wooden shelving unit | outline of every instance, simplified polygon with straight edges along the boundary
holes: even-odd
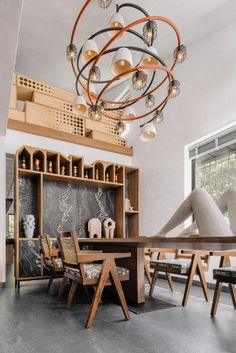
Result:
[[[19,281],[43,278],[47,278],[43,265],[39,247],[38,236],[47,232],[54,238],[58,235],[57,231],[49,232],[50,210],[57,207],[53,203],[53,196],[48,195],[48,183],[65,188],[85,189],[92,193],[94,197],[83,200],[85,208],[90,207],[89,202],[96,203],[96,198],[103,197],[104,199],[97,200],[98,206],[100,201],[112,203],[113,217],[116,223],[115,237],[119,238],[132,237],[137,237],[139,234],[139,169],[123,165],[119,165],[105,161],[96,161],[90,165],[84,163],[83,157],[71,155],[67,157],[58,152],[35,148],[30,146],[23,146],[16,152],[15,173],[15,232],[16,236],[15,243],[16,248],[15,255],[15,279]],[[35,233],[33,238],[25,238],[22,223],[22,219],[25,214],[34,214],[36,221]],[[133,208],[132,210],[125,210],[125,198],[128,197]],[[64,195],[60,201],[62,204],[62,211],[66,204],[66,196]],[[74,209],[76,210],[79,201],[73,195]],[[98,216],[97,211],[91,214],[91,218]],[[91,211],[95,205],[91,203]],[[86,236],[86,232],[78,236]],[[53,189],[56,195],[57,189]]]

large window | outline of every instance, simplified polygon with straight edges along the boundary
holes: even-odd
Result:
[[[236,186],[236,129],[234,129],[211,139],[195,146],[190,148],[189,154],[192,161],[192,185],[194,189],[196,186],[204,187],[215,200],[219,198],[224,192],[231,187]]]

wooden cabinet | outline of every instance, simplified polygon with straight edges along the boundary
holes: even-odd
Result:
[[[42,265],[41,256],[39,252],[38,235],[46,233],[55,239],[60,231],[76,231],[79,237],[88,237],[87,223],[90,218],[97,217],[102,221],[109,217],[116,221],[115,238],[135,237],[139,236],[139,169],[106,161],[96,161],[90,165],[84,163],[83,157],[72,155],[68,157],[58,152],[45,150],[23,145],[16,153],[15,198],[16,215],[15,230],[16,237],[15,266],[16,281],[40,278],[46,277]],[[24,215],[35,215],[35,226],[34,237],[30,239],[24,237],[23,220]],[[125,198],[129,198],[131,207],[128,211],[125,207]]]

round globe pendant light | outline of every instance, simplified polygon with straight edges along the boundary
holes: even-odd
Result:
[[[89,108],[89,112],[88,114],[90,119],[95,120],[93,121],[98,121],[102,119],[101,111],[101,107],[97,105],[93,105]]]
[[[174,98],[178,96],[180,93],[180,82],[177,80],[172,80],[169,85],[168,88],[168,93],[170,98]]]
[[[161,110],[157,110],[154,114],[152,122],[157,124],[163,122],[164,117],[163,116],[163,112]]]
[[[116,124],[116,129],[119,134],[122,134],[124,132],[125,128],[125,123],[121,121],[118,121]]]
[[[122,47],[116,51],[114,56],[113,59],[111,67],[111,71],[113,75],[117,75],[122,73],[132,68],[133,64],[133,60],[131,51],[128,49],[124,47]]]
[[[68,60],[71,61],[75,61],[77,58],[77,49],[75,45],[73,44],[69,44],[67,47],[66,53],[67,57]]]
[[[147,84],[148,75],[142,70],[138,70],[140,71],[135,72],[132,78],[133,88],[136,90],[140,90],[145,88]]]
[[[154,139],[156,135],[156,129],[153,123],[146,123],[146,124],[142,126],[140,133],[140,140],[145,141],[143,142],[148,142]]]
[[[153,43],[157,36],[157,26],[156,22],[151,20],[146,23],[143,29],[143,33],[144,39],[146,43],[149,47],[153,45]]]
[[[108,24],[108,27],[111,28],[124,28],[125,26],[124,18],[122,14],[118,12],[116,12],[111,18]],[[114,36],[118,31],[112,30],[114,31],[109,31],[108,33],[110,37]]]
[[[146,108],[150,108],[154,106],[155,104],[155,96],[151,94],[150,94],[146,97],[145,102],[145,104]]]
[[[93,82],[99,82],[101,78],[101,74],[100,70],[98,66],[93,66],[90,70],[90,80]]]
[[[185,46],[181,44],[182,45],[180,45],[175,49],[174,54],[174,59],[175,59],[177,63],[181,63],[186,60],[187,54],[187,50]]]
[[[111,0],[98,0],[98,3],[101,8],[106,9],[110,6],[111,2]]]
[[[87,112],[87,105],[84,97],[80,95],[81,96],[76,96],[73,101],[73,113],[78,114],[85,115]]]
[[[90,60],[97,56],[99,52],[98,47],[96,43],[93,39],[89,39],[84,45],[82,51],[81,60],[83,64],[85,64]]]

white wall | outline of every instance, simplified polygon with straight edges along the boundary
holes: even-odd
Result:
[[[155,141],[147,143],[141,142],[137,137],[138,133],[134,127],[131,141],[134,148],[133,164],[141,166],[141,231],[143,235],[156,233],[165,223],[179,204],[183,201],[186,181],[184,177],[184,146],[236,120],[236,47],[233,42],[236,31],[236,22],[234,24],[194,44],[189,47],[187,60],[176,68],[176,77],[181,83],[181,95],[169,101],[168,105],[164,112],[165,121],[160,126]]]
[[[6,163],[5,158],[5,138],[4,136],[0,136],[0,187],[0,284],[5,282],[5,253],[6,253],[5,249],[6,237],[5,216],[5,202],[6,204],[5,198],[6,200],[5,193],[5,181],[6,177],[5,164]]]

